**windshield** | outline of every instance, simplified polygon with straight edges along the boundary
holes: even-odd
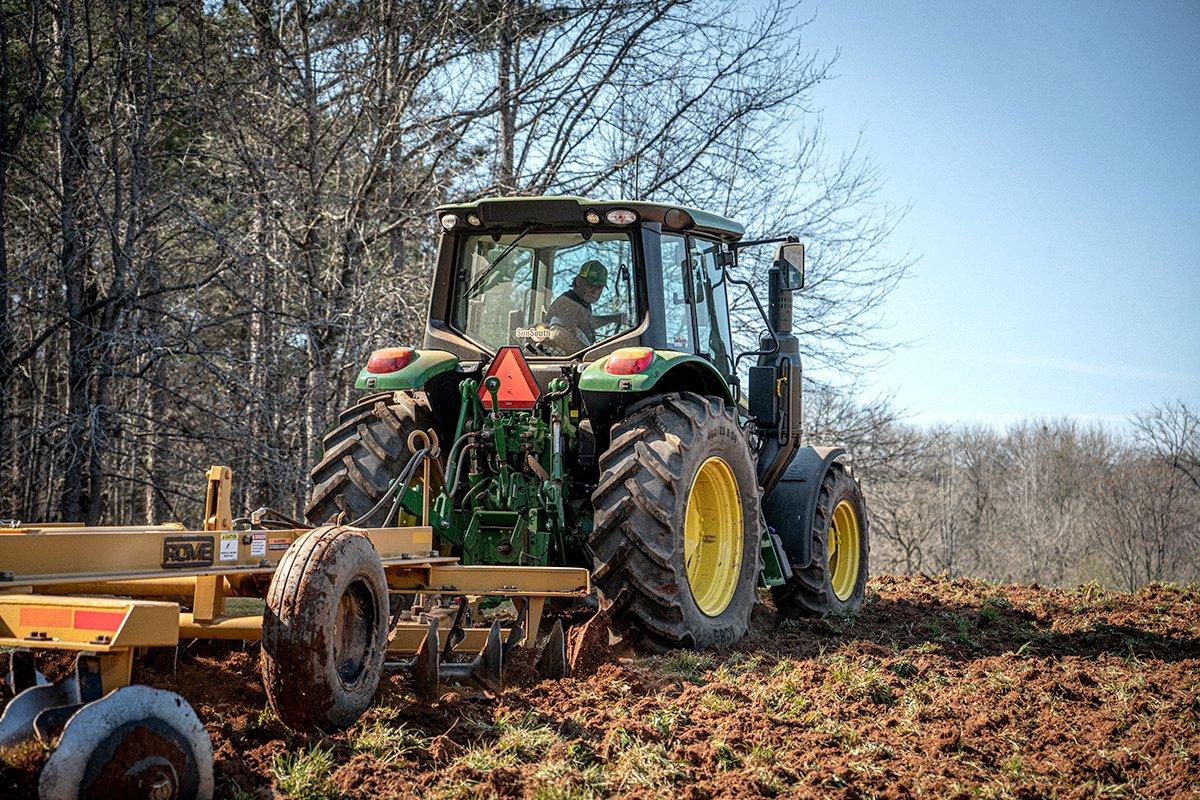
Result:
[[[559,356],[572,354],[627,330],[637,323],[632,277],[632,241],[626,232],[596,232],[588,240],[578,233],[515,232],[495,239],[490,235],[465,236],[459,251],[454,291],[453,327],[473,340],[493,350],[506,345],[518,345],[529,355]]]

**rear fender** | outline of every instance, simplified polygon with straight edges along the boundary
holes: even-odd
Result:
[[[767,524],[780,539],[793,570],[805,569],[810,563],[812,558],[812,527],[821,484],[828,472],[833,469],[848,469],[849,456],[843,447],[804,447],[799,447],[779,482],[765,500],[763,509]]]
[[[732,405],[733,397],[729,384],[711,363],[697,355],[656,349],[653,360],[641,373],[630,375],[614,375],[604,370],[609,356],[593,361],[581,373],[578,386],[596,441],[596,453],[602,452],[609,446],[611,426],[624,418],[629,407],[649,397],[674,392],[692,392],[721,398]]]
[[[438,350],[414,350],[414,355],[407,365],[400,369],[392,372],[379,374],[368,372],[365,366],[360,372],[356,381],[356,388],[374,391],[411,390],[423,388],[432,378],[455,369],[459,363],[459,358],[449,352]]]
[[[579,386],[580,392],[607,392],[630,396],[656,394],[668,391],[692,391],[707,395],[721,397],[732,404],[733,399],[729,384],[709,361],[697,355],[665,350],[654,350],[654,356],[649,365],[640,373],[628,375],[613,375],[604,369],[611,354],[593,362],[581,373]]]

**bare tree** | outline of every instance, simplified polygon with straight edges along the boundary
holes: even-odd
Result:
[[[1200,414],[1181,400],[1157,405],[1148,411],[1134,416],[1133,421],[1140,443],[1151,452],[1166,460],[1189,480],[1195,489],[1200,489]]]

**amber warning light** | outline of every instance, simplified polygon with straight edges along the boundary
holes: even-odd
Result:
[[[540,390],[528,365],[517,347],[507,346],[498,350],[484,378],[495,376],[501,381],[497,393],[498,410],[532,410],[540,394]],[[484,408],[491,410],[491,396],[482,382],[478,393]]]

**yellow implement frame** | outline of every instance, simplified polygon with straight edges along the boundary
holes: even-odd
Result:
[[[175,646],[181,638],[254,640],[261,637],[262,614],[225,614],[226,597],[265,598],[271,576],[287,548],[309,529],[234,530],[229,501],[232,475],[229,467],[215,466],[208,470],[204,529],[189,530],[179,523],[122,527],[88,527],[58,524],[32,524],[0,529],[0,645],[32,649],[61,649],[94,652],[101,657],[104,692],[129,684],[134,647]],[[360,529],[378,551],[391,591],[429,595],[509,597],[524,614],[525,642],[536,641],[546,599],[584,597],[590,592],[589,573],[584,569],[543,567],[465,566],[433,549],[432,528],[423,526]],[[414,655],[429,632],[429,620],[398,622],[389,644],[389,654]],[[458,651],[477,652],[485,643],[489,628],[466,628]],[[438,618],[442,629],[450,629],[452,617]]]

